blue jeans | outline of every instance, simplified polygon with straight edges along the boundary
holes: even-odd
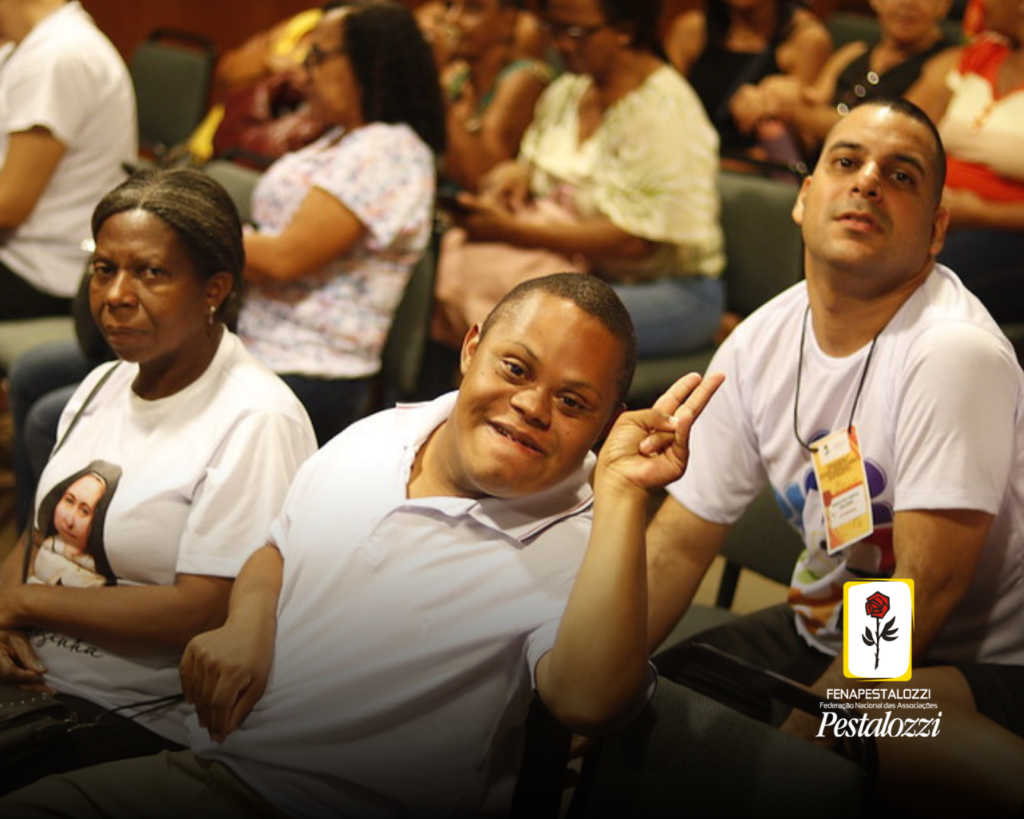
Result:
[[[14,446],[13,461],[16,487],[18,531],[24,531],[32,511],[37,482],[55,444],[58,422],[65,406],[81,380],[102,361],[84,357],[76,341],[60,341],[41,345],[26,352],[15,361],[10,374],[10,401],[14,426]]]
[[[682,278],[667,278],[640,284],[612,284],[613,288],[626,307],[633,321],[637,337],[640,357],[645,358],[678,355],[700,349],[712,343],[712,337],[718,328],[725,305],[724,281],[701,276]]]

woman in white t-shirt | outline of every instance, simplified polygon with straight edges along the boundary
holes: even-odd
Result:
[[[61,417],[58,444],[40,480],[32,529],[0,570],[0,682],[54,691],[85,723],[102,716],[99,726],[72,732],[51,749],[4,768],[0,792],[24,785],[44,774],[181,746],[188,708],[180,698],[177,664],[187,640],[223,620],[233,579],[251,551],[261,546],[297,467],[316,447],[307,414],[287,387],[246,351],[227,326],[236,310],[244,260],[240,219],[225,190],[196,170],[142,172],[104,196],[91,220],[96,247],[91,266],[90,301],[93,317],[120,360],[102,365],[85,378]]]

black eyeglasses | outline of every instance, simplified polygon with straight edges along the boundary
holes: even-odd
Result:
[[[606,23],[590,26],[572,25],[546,20],[540,23],[544,31],[554,40],[565,38],[569,40],[576,46],[582,45],[593,35],[607,27]]]
[[[343,47],[328,50],[320,49],[316,44],[312,44],[309,48],[302,62],[303,67],[308,71],[323,64],[329,57],[347,53],[347,50]]]

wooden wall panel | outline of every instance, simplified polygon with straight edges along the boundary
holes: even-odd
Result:
[[[83,5],[127,60],[134,48],[155,28],[162,27],[186,30],[208,37],[222,50],[238,45],[250,36],[299,11],[320,4],[306,0],[82,0]]]

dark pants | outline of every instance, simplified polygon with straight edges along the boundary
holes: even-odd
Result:
[[[835,659],[810,647],[796,631],[793,610],[786,604],[778,604],[693,636],[667,649],[653,659],[659,674],[685,685],[756,719],[778,725],[785,719],[788,709],[722,675],[683,665],[685,647],[697,642],[707,643],[764,668],[806,685],[812,685]],[[1024,739],[1024,667],[1009,665],[954,663],[950,665],[963,675],[971,689],[978,712]],[[851,689],[860,684],[851,680]]]
[[[372,378],[356,379],[323,379],[293,374],[280,374],[281,379],[292,389],[308,413],[316,435],[318,446],[322,446],[349,425],[363,416],[368,406]]]
[[[173,751],[182,750],[183,746],[164,738],[133,721],[108,712],[101,706],[84,699],[67,695],[58,695],[59,699],[73,709],[80,725],[99,719],[99,725],[74,730],[65,735],[59,742],[38,753],[0,770],[0,794],[6,794],[31,784],[45,776],[74,770],[102,763],[159,753],[165,750]]]
[[[982,302],[997,321],[1004,324],[1024,322],[1024,233],[1010,231],[980,230],[953,231],[948,235],[938,261],[950,267]]]
[[[0,815],[20,819],[67,817],[72,819],[183,819],[288,819],[245,784],[224,765],[197,757],[188,750],[125,760],[52,777],[0,799]]]
[[[50,316],[70,316],[72,298],[60,297],[38,290],[19,275],[0,262],[0,321],[20,320]]]
[[[779,724],[786,710],[773,704],[770,698],[752,691],[729,678],[717,673],[683,664],[684,648],[696,642],[707,643],[759,666],[805,684],[812,684],[828,667],[834,658],[809,646],[796,631],[792,609],[786,604],[778,604],[693,636],[658,654],[653,661],[660,674],[708,696],[760,721]]]

